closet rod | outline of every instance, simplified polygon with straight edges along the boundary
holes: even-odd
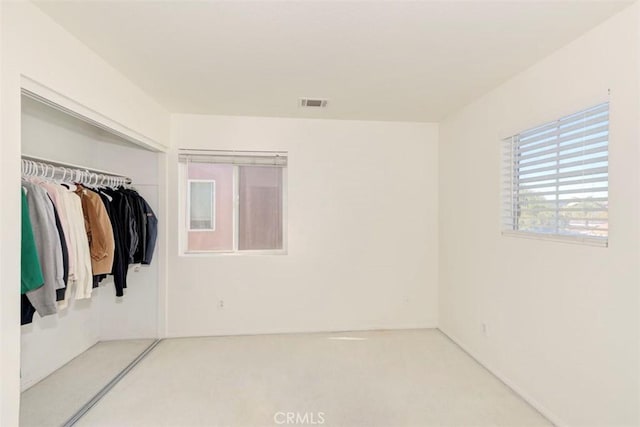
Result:
[[[21,155],[22,160],[28,160],[49,165],[55,167],[59,168],[60,167],[77,170],[81,172],[87,172],[95,174],[102,175],[106,177],[114,178],[118,178],[123,180],[125,184],[132,184],[132,179],[126,176],[98,169],[85,167],[85,166],[57,161],[30,155]]]

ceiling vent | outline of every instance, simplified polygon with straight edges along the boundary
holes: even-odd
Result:
[[[316,99],[308,98],[300,98],[299,103],[300,107],[309,108],[326,108],[328,100],[324,99],[320,99],[314,98]]]

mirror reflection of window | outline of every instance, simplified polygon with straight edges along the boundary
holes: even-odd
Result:
[[[211,180],[189,180],[189,230],[194,231],[211,231],[215,230],[215,181]]]

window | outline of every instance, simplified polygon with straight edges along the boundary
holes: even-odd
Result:
[[[279,152],[242,152],[181,150],[179,157],[180,165],[180,180],[183,189],[181,193],[182,219],[181,252],[185,254],[251,252],[284,253],[286,249],[286,233],[285,196],[287,153]]]
[[[541,235],[603,245],[607,245],[608,233],[608,153],[609,131],[609,104],[605,103],[586,110],[520,133],[504,140],[503,199],[503,230],[507,233],[515,233],[525,235]]]
[[[215,180],[200,180],[190,179],[188,182],[188,205],[189,231],[215,231]]]

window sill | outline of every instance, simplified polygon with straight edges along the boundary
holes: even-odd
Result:
[[[502,233],[503,236],[538,240],[553,241],[553,242],[573,244],[608,248],[608,239],[604,238],[591,237],[556,235],[542,234],[518,231],[503,230]]]
[[[287,250],[245,250],[241,251],[202,251],[180,252],[178,255],[181,257],[206,257],[229,256],[248,256],[255,255],[262,256],[269,255],[280,256],[288,254]]]

